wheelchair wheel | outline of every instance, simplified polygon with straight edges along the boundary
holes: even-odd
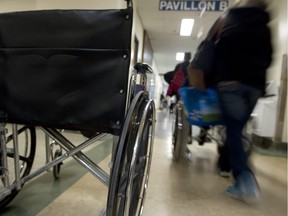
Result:
[[[18,128],[18,138],[19,153],[20,167],[20,178],[27,176],[30,172],[32,167],[35,155],[36,147],[36,134],[35,127],[21,126],[21,128]],[[13,183],[15,182],[14,161],[13,135],[13,134],[8,135],[6,140],[7,156],[9,171],[9,181],[11,193],[6,196],[0,196],[0,209],[4,208],[7,205],[12,201],[19,191]],[[0,183],[0,191],[2,186],[4,187],[2,180]],[[23,185],[25,183],[22,183],[22,187]],[[0,156],[1,159],[1,153]]]
[[[61,165],[64,163],[62,162],[59,163],[54,166],[53,167],[53,173],[54,179],[58,179],[60,177],[60,173]],[[53,160],[62,155],[62,151],[59,149],[57,149],[54,154],[53,159]]]
[[[154,130],[155,114],[154,102],[148,100],[148,93],[140,92],[133,100],[127,115],[120,139],[116,150],[110,180],[106,216],[120,216],[124,215],[135,216],[142,215],[143,208],[147,187],[152,156]]]
[[[221,151],[221,149],[222,149],[226,139],[226,128],[224,126],[220,126],[220,130],[218,130],[218,134],[220,138],[219,142],[216,144],[218,144],[217,149],[219,155]],[[244,150],[246,153],[247,157],[249,157],[250,156],[253,149],[253,146],[250,140],[244,135],[242,135],[242,142]]]
[[[176,105],[175,114],[175,120],[173,125],[172,138],[172,151],[173,157],[175,161],[178,161],[184,153],[186,149],[186,145],[188,136],[188,130],[189,126],[185,116],[184,108],[183,104],[179,103]]]

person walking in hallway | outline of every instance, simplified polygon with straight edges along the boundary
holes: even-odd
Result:
[[[264,95],[265,91],[266,75],[266,71],[271,62],[272,51],[270,30],[267,25],[269,21],[269,15],[266,11],[266,5],[264,0],[239,0],[234,7],[225,12],[225,21],[216,44],[214,64],[212,75],[213,84],[216,88],[218,93],[220,106],[226,128],[226,142],[220,154],[218,163],[220,171],[232,171],[235,183],[227,188],[227,194],[234,198],[242,199],[247,202],[251,202],[258,201],[260,197],[260,190],[253,171],[249,165],[248,159],[242,144],[242,131],[250,116],[257,102],[258,98]]]
[[[184,82],[188,75],[187,68],[190,63],[191,57],[191,53],[189,52],[185,52],[184,57],[184,61],[176,65],[176,68],[175,66],[173,77],[167,91],[167,96],[172,97],[174,94],[177,98],[177,102],[180,98],[179,97],[178,91],[180,87],[184,84]]]

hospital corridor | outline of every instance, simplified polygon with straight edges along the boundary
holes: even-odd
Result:
[[[0,0],[0,216],[288,216],[287,129],[288,20],[287,15],[288,8],[286,0],[49,0]]]

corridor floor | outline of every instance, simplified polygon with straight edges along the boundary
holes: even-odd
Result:
[[[260,203],[256,205],[249,205],[237,200],[232,199],[225,194],[226,187],[232,183],[232,179],[218,176],[215,165],[217,158],[216,143],[207,143],[203,146],[199,146],[195,141],[189,147],[192,153],[191,162],[181,162],[177,163],[173,160],[172,153],[171,138],[173,119],[173,114],[164,111],[157,111],[157,117],[152,164],[148,191],[144,208],[143,216],[287,216],[287,157],[277,157],[261,155],[253,151],[251,159],[261,190],[262,198]],[[46,173],[28,182],[16,198],[0,215],[11,216],[15,215],[28,216],[34,215],[41,216],[82,216],[99,215],[102,209],[106,206],[107,188],[93,176],[73,161],[69,161],[62,166],[59,180],[54,181],[51,173]],[[110,158],[109,151],[112,145],[99,146],[98,153],[99,166],[108,171],[108,165]]]

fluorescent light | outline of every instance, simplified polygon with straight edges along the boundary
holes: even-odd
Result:
[[[183,36],[189,36],[191,35],[194,23],[194,19],[182,19],[181,22],[180,35]]]
[[[184,52],[177,52],[176,55],[176,61],[183,61],[184,59]]]

